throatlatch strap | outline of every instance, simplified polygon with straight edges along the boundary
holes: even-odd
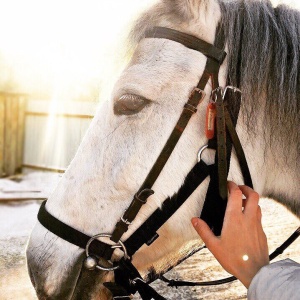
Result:
[[[235,150],[240,166],[244,181],[244,184],[252,188],[253,188],[252,178],[251,177],[244,151],[241,144],[233,123],[231,119],[230,115],[226,106],[224,107],[225,111],[225,117],[226,127],[228,131],[230,138]]]

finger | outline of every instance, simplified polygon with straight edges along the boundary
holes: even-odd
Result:
[[[244,213],[255,214],[257,213],[257,210],[259,198],[259,194],[257,193],[251,188],[247,186],[243,185],[244,186],[239,186],[239,187],[242,192],[246,197]]]
[[[262,215],[261,208],[258,204],[257,211],[258,219],[261,223],[262,217]]]
[[[214,234],[209,227],[206,222],[198,218],[192,218],[192,220],[191,221],[195,229],[205,244],[208,249],[213,252],[213,251],[217,244],[219,240]]]
[[[226,211],[242,211],[243,203],[242,197],[242,193],[240,189],[234,182],[230,181],[228,181],[228,187],[229,195],[228,200],[227,207]]]
[[[258,217],[258,225],[259,231],[260,229],[263,233],[264,232],[262,222],[262,213],[261,208],[258,204],[257,219]]]

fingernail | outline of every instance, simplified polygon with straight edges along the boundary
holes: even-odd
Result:
[[[192,224],[195,228],[198,224],[198,219],[197,218],[193,218],[192,220]]]

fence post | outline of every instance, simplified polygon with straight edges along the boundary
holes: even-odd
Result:
[[[13,175],[21,171],[22,167],[23,158],[24,140],[24,134],[25,108],[26,96],[22,94],[6,93],[0,93],[0,177],[9,176]]]
[[[4,171],[4,142],[5,138],[4,134],[5,116],[5,98],[3,94],[0,94],[0,178],[4,176],[5,172]]]

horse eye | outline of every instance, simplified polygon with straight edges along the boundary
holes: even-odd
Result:
[[[147,99],[141,96],[133,94],[124,94],[118,99],[114,105],[114,113],[117,115],[132,115],[137,113],[141,111],[146,105],[150,103],[150,100]]]

